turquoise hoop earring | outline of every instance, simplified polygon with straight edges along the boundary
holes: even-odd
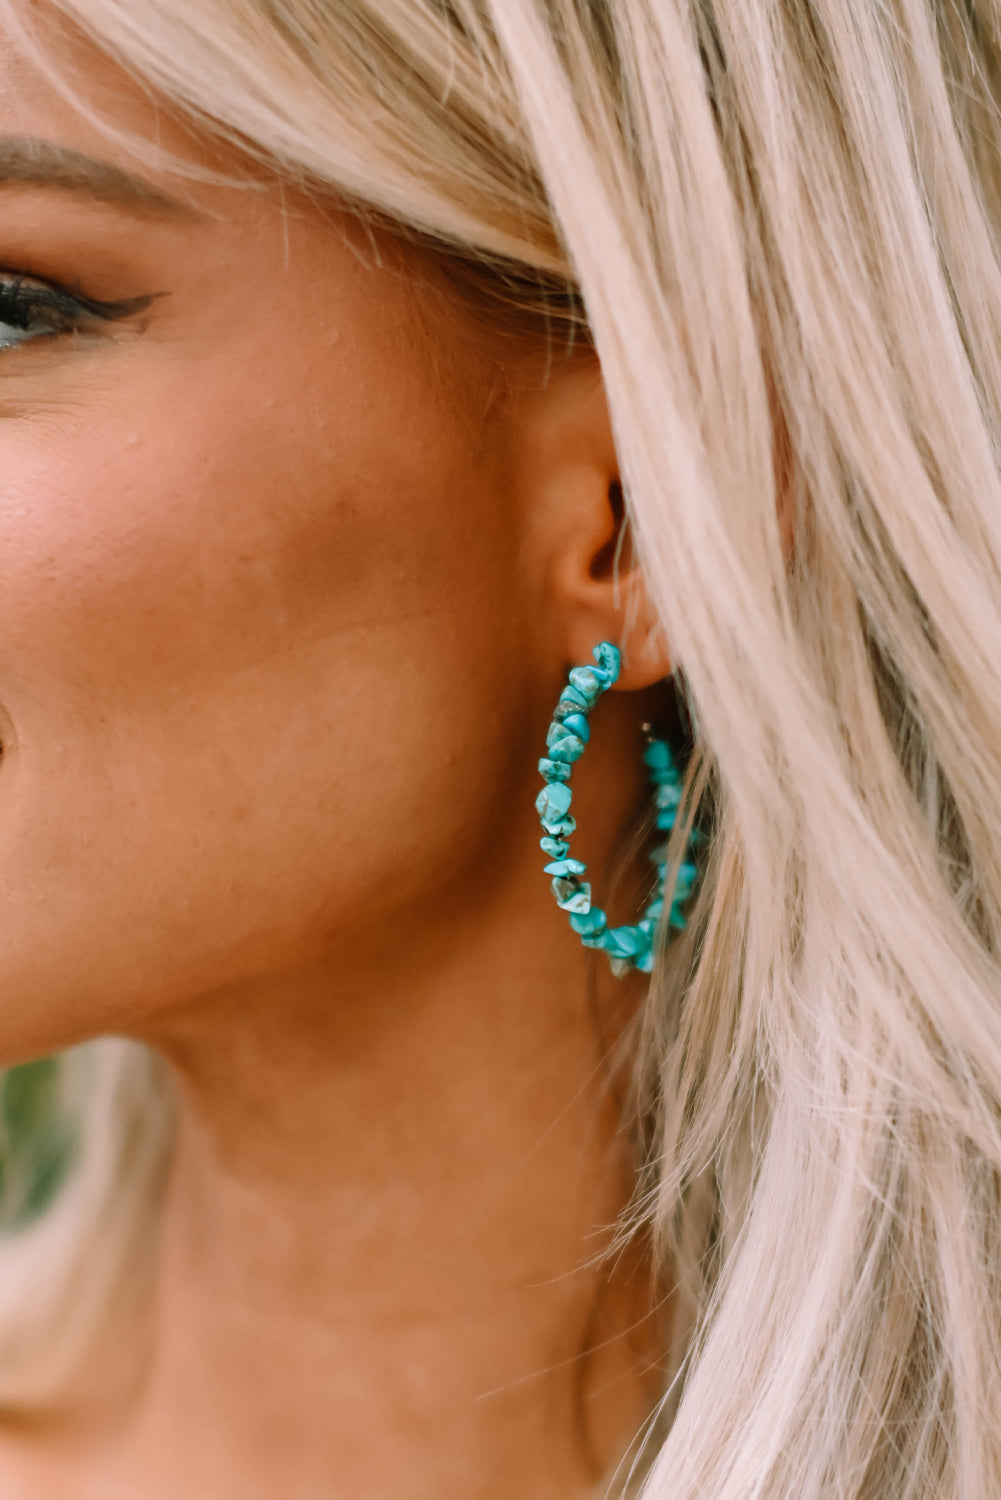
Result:
[[[618,679],[622,658],[617,646],[605,640],[593,649],[594,666],[574,666],[558,702],[547,735],[547,754],[537,764],[546,784],[535,803],[544,832],[539,845],[551,861],[545,865],[559,907],[568,912],[570,925],[585,947],[605,951],[617,976],[634,969],[648,974],[653,968],[653,938],[665,906],[663,894],[667,871],[662,844],[650,856],[657,866],[657,885],[638,923],[610,928],[604,910],[593,904],[584,862],[570,857],[569,837],[577,827],[571,812],[572,794],[569,784],[573,765],[582,756],[591,734],[588,716],[599,699]],[[643,759],[654,787],[657,831],[667,835],[674,826],[681,797],[681,778],[667,742],[648,733]],[[684,906],[697,883],[698,869],[693,857],[697,834],[690,834],[685,861],[679,866],[667,926],[679,930],[685,927]]]

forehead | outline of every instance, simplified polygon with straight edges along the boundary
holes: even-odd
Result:
[[[381,301],[394,339],[441,370],[441,353],[446,344],[469,378],[492,378],[496,350],[464,298],[456,294],[449,267],[391,231],[387,224],[360,217],[332,186],[301,187],[268,163],[263,147],[257,159],[203,127],[99,50],[92,42],[41,6],[38,44],[30,54],[0,21],[0,255],[27,242],[40,259],[47,226],[57,219],[63,243],[71,236],[65,222],[85,203],[87,226],[100,219],[109,227],[102,261],[136,243],[160,245],[180,307],[185,286],[198,285],[200,314],[209,302],[220,307],[261,270],[262,263],[322,295],[335,293],[341,322],[351,306]],[[518,362],[505,350],[505,368]]]
[[[0,182],[29,183],[36,168],[53,184],[61,173],[68,188],[75,179],[88,176],[96,197],[131,199],[135,207],[143,195],[150,210],[172,204],[205,211],[219,187],[261,184],[265,174],[251,166],[249,159],[184,119],[181,111],[108,57],[66,21],[43,9],[28,41],[0,20]]]

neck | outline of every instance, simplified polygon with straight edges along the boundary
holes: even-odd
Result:
[[[609,1275],[600,1253],[632,1186],[633,1168],[606,1056],[642,985],[611,980],[602,956],[585,953],[552,906],[530,824],[510,829],[509,850],[492,846],[493,884],[437,904],[437,916],[351,939],[299,971],[255,980],[173,1011],[143,1037],[164,1055],[176,1081],[178,1128],[164,1215],[144,1378],[93,1438],[77,1439],[72,1472],[93,1474],[101,1496],[211,1494],[219,1500],[350,1495],[355,1500],[534,1500],[588,1496],[620,1455],[656,1400],[656,1360],[645,1303],[646,1276]],[[610,745],[579,793],[596,869],[607,870],[616,833],[642,789],[641,771],[622,775],[627,752]]]
[[[411,946],[399,973],[381,963],[377,988],[322,967],[193,1007],[156,1040],[176,1074],[180,1109],[152,1334],[153,1361],[121,1452],[142,1451],[144,1472],[163,1474],[164,1494],[182,1493],[331,1495],[331,1484],[358,1499],[586,1495],[641,1422],[650,1400],[640,1378],[641,1360],[620,1335],[637,1314],[595,1261],[629,1190],[631,1170],[588,997],[592,963],[572,940],[554,941],[552,909],[540,901],[537,922],[521,920],[516,944],[499,915],[452,930],[447,962],[422,962]]]

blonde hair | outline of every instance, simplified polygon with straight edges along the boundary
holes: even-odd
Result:
[[[574,287],[603,367],[632,531],[699,729],[693,780],[714,793],[712,850],[686,952],[655,974],[637,1043],[639,1107],[655,1119],[629,1228],[648,1227],[680,1306],[669,1427],[643,1493],[673,1500],[994,1500],[1001,1487],[1001,1022],[1001,352],[1001,13],[994,0],[58,0],[60,9],[111,54],[201,123],[296,181],[329,185],[466,261]],[[141,1204],[156,1150],[139,1151],[123,1187],[122,1120],[141,1130],[143,1081],[118,1055],[85,1134],[114,1201]],[[9,1404],[42,1393],[69,1267],[41,1278],[29,1338],[0,1338],[0,1388]],[[72,1249],[74,1276],[93,1264],[99,1191],[92,1187]],[[0,1260],[0,1328],[12,1312],[19,1239],[11,1236]],[[0,0],[0,15],[30,41],[18,0]]]

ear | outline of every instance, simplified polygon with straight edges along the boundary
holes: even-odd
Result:
[[[524,505],[524,519],[543,608],[557,639],[553,643],[567,661],[589,663],[592,649],[602,639],[616,643],[623,654],[618,688],[641,689],[670,675],[672,668],[668,644],[650,599],[634,547],[620,479],[613,432],[600,369],[595,358],[579,356],[551,372],[541,393],[537,388],[519,402],[517,437],[522,459],[520,483]]]

